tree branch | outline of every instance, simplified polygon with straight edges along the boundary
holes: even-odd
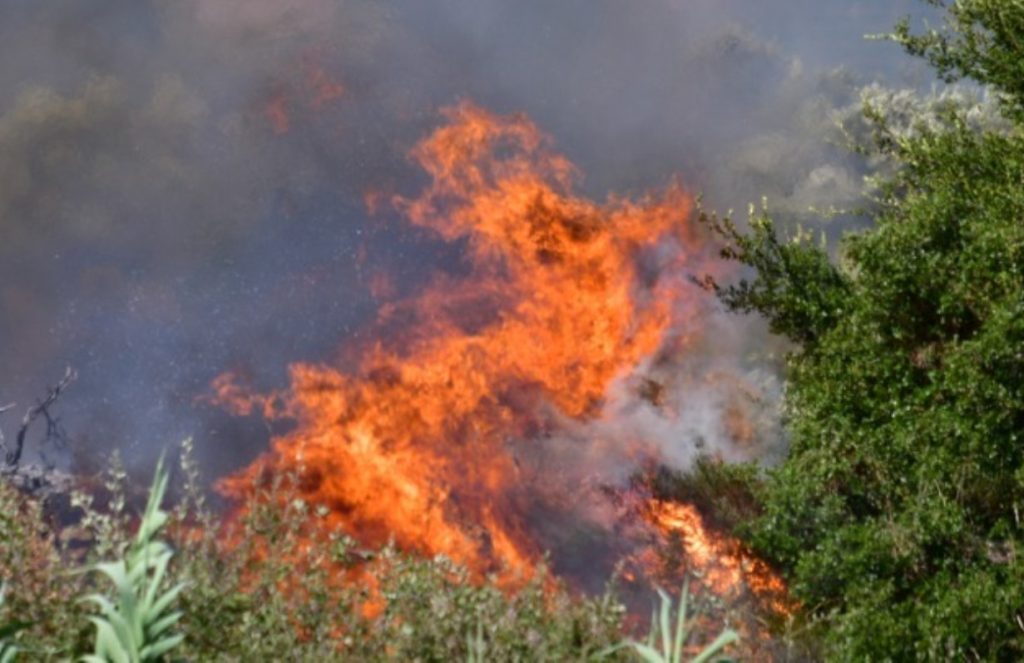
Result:
[[[50,413],[49,409],[77,377],[77,373],[68,365],[63,377],[55,387],[51,388],[45,398],[26,411],[16,437],[14,449],[6,450],[5,460],[8,471],[15,471],[20,462],[28,432],[34,422],[42,415],[47,422],[47,436],[54,435],[58,430],[58,420]],[[2,413],[14,406],[12,404],[0,409]],[[3,441],[2,436],[0,436],[0,445]]]

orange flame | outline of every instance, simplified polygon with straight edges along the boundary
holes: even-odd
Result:
[[[728,537],[717,535],[707,528],[699,512],[691,505],[655,500],[650,500],[647,506],[649,520],[665,535],[677,534],[681,539],[687,563],[704,584],[719,596],[740,596],[748,591],[776,614],[789,615],[793,610],[784,582],[765,563],[749,554],[738,542]]]
[[[692,200],[677,187],[638,201],[614,198],[600,205],[574,193],[577,174],[570,162],[550,149],[547,139],[524,116],[498,117],[465,102],[444,112],[448,122],[416,147],[411,156],[428,174],[432,183],[415,199],[395,198],[395,208],[413,223],[431,229],[448,241],[465,241],[473,264],[467,278],[437,277],[415,299],[382,309],[381,324],[407,323],[395,345],[369,347],[355,372],[347,373],[329,366],[293,365],[289,390],[266,397],[247,394],[227,376],[217,381],[215,399],[241,412],[260,411],[267,417],[293,419],[296,428],[274,440],[270,454],[220,484],[228,494],[243,497],[265,471],[297,473],[304,498],[330,508],[329,522],[371,546],[392,538],[402,548],[449,556],[479,573],[501,572],[506,579],[529,576],[541,553],[526,519],[537,498],[521,488],[515,448],[552,417],[580,420],[596,416],[612,380],[634,370],[660,348],[673,327],[684,291],[663,276],[702,259],[704,248],[689,221]]]

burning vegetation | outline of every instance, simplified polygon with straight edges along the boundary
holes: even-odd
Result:
[[[708,658],[724,650],[748,660],[1024,660],[1024,452],[1024,187],[1024,3],[993,0],[924,3],[946,24],[915,34],[907,18],[888,36],[961,87],[895,91],[853,80],[848,69],[809,76],[810,53],[843,51],[814,25],[826,48],[789,50],[694,18],[727,10],[756,24],[804,14],[757,2],[607,3],[581,11],[564,3],[446,2],[443,8],[391,1],[111,0],[99,11],[8,2],[1,10],[7,99],[0,107],[0,266],[0,338],[5,392],[0,417],[0,660],[608,660]],[[440,128],[423,129],[424,111],[464,94],[543,114],[549,127],[574,139],[589,170],[610,187],[661,172],[683,172],[718,204],[764,196],[746,224],[700,212],[684,187],[594,200],[575,167],[525,115],[497,116],[467,101],[445,109]],[[161,459],[145,509],[116,453],[100,472],[99,437],[127,450],[154,431],[185,437],[198,421],[212,463],[228,515],[211,510],[189,439],[181,447],[173,505],[161,505],[171,478]],[[25,377],[64,354],[77,366],[32,404]],[[863,225],[837,244],[810,242],[826,221],[806,203]],[[684,586],[681,597],[661,592],[647,646],[633,640],[657,588]],[[826,134],[850,140],[853,160],[803,144]],[[822,2],[822,14],[848,22],[880,11]],[[56,402],[76,382],[72,440]],[[240,415],[265,423],[271,445],[243,431]],[[439,254],[413,263],[408,253],[428,246]],[[763,327],[725,315],[758,312]],[[845,218],[864,201],[869,221]]]
[[[411,156],[430,179],[418,197],[393,197],[392,209],[408,221],[463,246],[469,262],[464,274],[437,276],[414,297],[383,306],[374,339],[353,371],[323,364],[293,364],[289,389],[269,394],[254,394],[229,373],[214,383],[214,400],[235,412],[288,422],[292,428],[274,439],[271,451],[242,471],[219,482],[222,491],[248,505],[272,476],[296,475],[301,499],[327,509],[322,524],[373,548],[393,541],[400,549],[428,556],[443,555],[467,567],[475,577],[495,576],[509,588],[531,579],[548,552],[556,572],[580,583],[599,575],[605,581],[616,563],[626,564],[626,577],[678,586],[680,578],[660,578],[653,559],[655,547],[681,541],[686,570],[706,576],[702,585],[726,597],[745,587],[782,596],[782,583],[735,544],[706,530],[696,510],[635,493],[624,500],[642,507],[624,510],[607,503],[609,457],[627,466],[659,462],[664,441],[620,434],[589,440],[614,426],[616,414],[604,407],[614,385],[626,383],[634,398],[672,418],[658,382],[641,376],[656,364],[689,352],[700,330],[698,290],[686,283],[687,273],[712,271],[707,242],[692,222],[692,200],[679,186],[636,200],[615,197],[598,204],[577,193],[578,172],[524,116],[501,117],[465,102],[443,112],[447,122],[415,147]],[[588,532],[593,544],[585,552],[560,550],[575,531]],[[587,432],[551,451],[562,435],[585,427]],[[738,416],[735,409],[722,412],[728,431]]]

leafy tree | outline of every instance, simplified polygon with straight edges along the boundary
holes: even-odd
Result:
[[[797,347],[788,359],[787,419],[792,446],[787,461],[771,472],[762,490],[762,513],[749,525],[749,542],[788,573],[794,594],[823,628],[831,656],[847,660],[1020,660],[1024,655],[1024,330],[1024,0],[960,0],[947,9],[945,27],[915,36],[904,21],[892,36],[911,53],[928,59],[949,81],[966,76],[997,93],[1006,122],[998,127],[979,127],[955,103],[906,130],[893,127],[883,107],[865,108],[874,131],[870,149],[896,166],[881,184],[872,229],[843,238],[837,261],[805,234],[781,240],[767,212],[756,214],[750,230],[742,233],[728,218],[704,217],[726,240],[725,256],[750,266],[757,275],[737,284],[708,283],[733,310],[760,312]]]

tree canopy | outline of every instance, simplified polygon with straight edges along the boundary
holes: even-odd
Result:
[[[976,125],[965,108],[952,103],[933,121],[920,120],[906,131],[893,126],[882,107],[865,108],[874,135],[869,149],[896,165],[880,186],[870,229],[844,237],[836,259],[805,235],[783,239],[766,211],[743,233],[728,219],[707,219],[726,240],[725,256],[752,267],[755,277],[735,284],[712,284],[731,309],[760,312],[797,347],[787,360],[786,418],[792,445],[787,460],[772,471],[762,488],[762,511],[746,532],[752,545],[789,575],[793,592],[823,631],[831,656],[847,660],[926,659],[1020,660],[1024,655],[1024,239],[1024,0],[961,0],[947,8],[945,26],[915,35],[905,21],[891,35],[910,53],[926,58],[948,82],[966,77],[996,94],[1006,123],[994,128]]]

